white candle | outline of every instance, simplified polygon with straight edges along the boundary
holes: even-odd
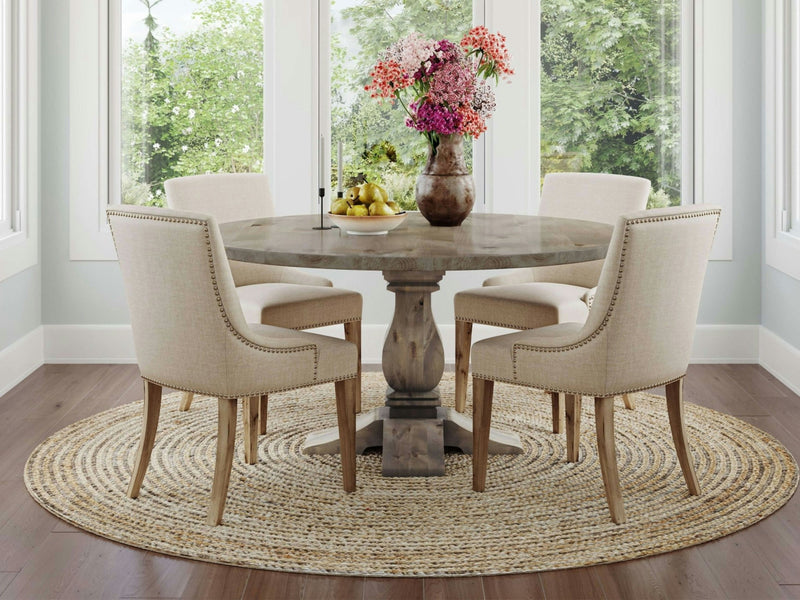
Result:
[[[343,191],[343,164],[342,160],[343,148],[343,144],[341,140],[338,141],[337,156],[337,164],[338,168],[337,181],[338,182],[337,189],[338,193]]]
[[[325,183],[325,166],[324,162],[325,152],[325,140],[324,135],[320,134],[319,155],[319,188],[324,189],[327,187]]]

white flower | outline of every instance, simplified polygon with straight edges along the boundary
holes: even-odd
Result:
[[[181,148],[182,151],[185,152],[188,150],[188,146],[186,145],[182,145]]]
[[[186,97],[190,99],[192,98],[192,92],[187,90],[186,93]]]
[[[162,147],[161,146],[160,143],[157,142],[152,145],[153,149],[158,150]]]
[[[248,153],[250,150],[250,146],[246,144],[243,148],[243,152],[246,153]]]
[[[242,78],[245,74],[243,70],[238,70],[237,73],[237,77]]]
[[[170,104],[170,100],[169,98],[165,98],[164,101],[165,104],[168,105]]]
[[[222,142],[221,138],[216,138],[215,140],[215,144],[218,148],[220,146]]]
[[[239,112],[240,109],[238,105],[233,105],[231,112],[235,114],[235,113]]]
[[[196,114],[194,109],[189,109],[188,112],[188,116],[191,120],[192,119],[195,117],[195,113]]]
[[[231,75],[228,78],[228,80],[232,82],[233,81],[235,80],[235,76]]]
[[[178,115],[180,112],[180,107],[176,106],[172,109],[173,114]]]
[[[205,142],[204,144],[204,148],[207,149],[208,149],[209,145],[208,142]]]
[[[162,195],[162,190],[158,189],[155,193],[156,196],[159,197]]]

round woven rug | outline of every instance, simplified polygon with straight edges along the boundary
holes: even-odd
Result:
[[[471,456],[453,452],[446,456],[446,476],[427,478],[382,478],[379,452],[358,457],[357,492],[349,495],[342,490],[339,456],[305,456],[300,448],[308,432],[336,425],[332,384],[270,396],[269,433],[260,439],[258,465],[245,465],[239,438],[223,524],[214,528],[204,525],[214,466],[217,408],[216,400],[197,397],[190,412],[178,412],[178,394],[165,396],[152,460],[138,500],[128,499],[126,491],[140,432],[141,402],[122,406],[71,425],[43,442],[30,456],[24,473],[29,492],[43,507],[77,527],[132,546],[188,558],[271,570],[377,576],[452,576],[528,572],[612,562],[665,552],[718,538],[759,521],[785,504],[797,487],[798,469],[794,459],[776,439],[740,420],[691,404],[687,405],[687,423],[703,495],[689,497],[673,448],[663,397],[637,393],[634,412],[617,407],[615,421],[620,474],[628,522],[618,526],[610,521],[596,451],[592,402],[584,402],[580,463],[567,464],[564,436],[550,433],[550,400],[543,394],[526,388],[496,384],[493,425],[519,433],[525,454],[490,457],[486,493],[474,493],[471,488]],[[380,373],[365,373],[363,381],[364,408],[381,405],[386,383]],[[444,398],[453,398],[453,374],[446,374],[440,386]]]

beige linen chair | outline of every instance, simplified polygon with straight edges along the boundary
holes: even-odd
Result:
[[[357,345],[359,353],[359,379],[360,375],[362,297],[356,292],[333,287],[330,280],[289,267],[233,261],[229,261],[233,277],[247,321],[301,330],[343,323],[345,339]],[[168,180],[164,183],[168,207],[212,215],[220,222],[262,218],[272,216],[274,209],[266,175],[257,173],[219,173],[214,174],[180,177]],[[185,393],[180,409],[189,410],[192,399],[192,393]],[[356,399],[356,412],[361,410],[360,383]],[[268,401],[265,396],[260,410],[266,414]],[[261,433],[266,433],[266,417],[261,422]]]
[[[460,412],[465,410],[472,328],[474,323],[525,330],[566,322],[585,322],[595,288],[604,262],[600,260],[591,262],[520,269],[485,280],[482,287],[459,292],[454,296],[456,361],[455,409]],[[651,183],[646,179],[622,175],[583,173],[555,173],[544,176],[539,215],[586,220],[614,224],[619,215],[646,208]],[[564,410],[559,393],[551,392],[553,407],[553,433],[560,433],[563,429]],[[633,408],[632,400],[625,395],[626,406]]]
[[[566,393],[567,416],[567,457],[570,462],[578,461],[581,396],[594,396],[598,451],[607,500],[614,523],[626,521],[615,455],[613,414],[614,396],[666,384],[666,402],[673,439],[686,483],[692,496],[700,493],[684,425],[682,382],[686,373],[706,266],[720,211],[716,206],[687,206],[636,212],[618,219],[592,308],[585,323],[565,323],[490,338],[477,343],[472,347],[474,451],[473,460],[473,489],[483,492],[486,478],[488,441],[494,380]]]
[[[257,456],[259,399],[270,393],[335,381],[344,487],[347,492],[355,490],[355,396],[358,382],[357,347],[348,341],[261,324],[247,324],[241,309],[215,219],[207,215],[162,209],[128,206],[106,211],[116,246],[130,310],[136,354],[145,390],[142,435],[127,495],[136,499],[147,469],[156,434],[163,386],[217,397],[219,414],[216,463],[207,523],[216,526],[222,519],[231,469],[236,426],[237,398],[243,398],[245,461],[253,465]]]

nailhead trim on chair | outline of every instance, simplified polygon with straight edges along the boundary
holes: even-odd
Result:
[[[354,322],[360,322],[362,318],[354,318],[356,319],[338,320],[331,321],[316,323],[318,324],[312,324],[293,327],[292,329],[297,330],[301,330],[327,326],[331,325],[351,323]]]
[[[307,384],[303,385],[272,389],[267,389],[244,393],[238,396],[233,396],[228,399],[235,399],[284,392],[307,387],[311,387]],[[182,387],[175,387],[174,385],[155,380],[147,377],[142,377],[142,379],[163,387],[168,387],[175,390],[214,397],[219,397],[214,394],[207,391]],[[358,377],[358,373],[352,373],[344,376],[317,381],[312,385],[319,385],[356,378]]]
[[[316,383],[318,369],[319,351],[316,345],[307,345],[290,348],[271,348],[254,343],[243,336],[233,327],[225,310],[216,279],[213,252],[207,220],[136,214],[110,209],[107,213],[107,219],[112,215],[121,217],[196,225],[202,225],[206,242],[211,281],[221,315],[228,329],[239,341],[256,350],[268,353],[293,353],[304,352],[310,349],[314,350],[314,374],[313,379]],[[117,243],[114,239],[115,249]],[[166,385],[153,381],[160,385]]]
[[[525,350],[539,352],[564,352],[584,346],[597,337],[606,327],[613,312],[622,282],[623,270],[631,225],[644,223],[688,219],[714,215],[719,216],[721,212],[718,208],[689,214],[684,214],[653,217],[645,217],[629,220],[626,224],[620,256],[620,262],[614,291],[606,313],[603,320],[598,328],[585,338],[568,346],[548,347],[533,346],[526,344],[514,344],[513,349],[513,380],[481,375],[473,372],[473,376],[483,379],[519,384],[517,369],[517,350]],[[681,377],[675,378],[643,388],[638,388],[616,391],[608,396],[634,392],[671,383],[685,376],[685,372]],[[560,392],[572,394],[593,395],[589,392],[554,388],[535,384],[526,384],[526,385],[543,389],[554,392]],[[715,228],[715,232],[718,225],[718,219]]]

